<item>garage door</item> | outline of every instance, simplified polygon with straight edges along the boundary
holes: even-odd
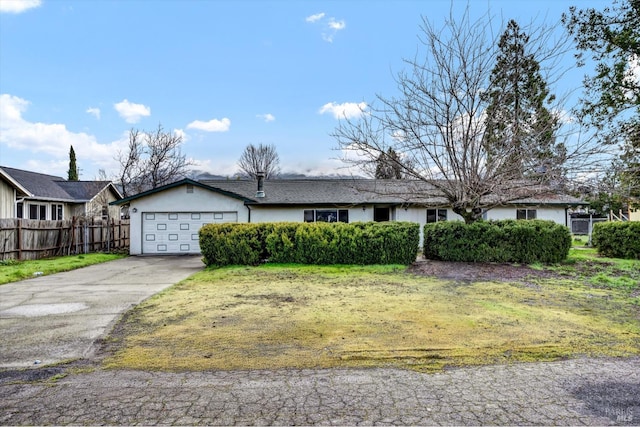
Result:
[[[205,224],[216,223],[237,222],[237,212],[145,212],[142,216],[142,254],[176,254],[180,253],[189,254],[200,254],[198,230]]]

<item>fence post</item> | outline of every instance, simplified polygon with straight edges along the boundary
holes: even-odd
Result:
[[[17,238],[17,243],[18,247],[17,248],[18,255],[17,259],[22,261],[22,219],[18,219]]]

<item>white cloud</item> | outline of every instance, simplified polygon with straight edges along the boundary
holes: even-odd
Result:
[[[317,23],[321,24],[323,29],[321,33],[322,39],[328,42],[332,43],[337,32],[342,30],[346,28],[346,22],[343,20],[337,20],[333,17],[326,17],[326,14],[323,12],[317,14],[311,15],[305,18],[305,21],[313,24]]]
[[[328,23],[328,27],[336,31],[342,30],[342,29],[346,28],[346,24],[344,20],[337,21],[333,18],[330,18],[329,22]]]
[[[91,107],[86,110],[86,113],[93,115],[95,118],[100,119],[101,114],[101,110],[98,108]]]
[[[313,23],[321,19],[325,16],[325,13],[323,12],[320,13],[308,16],[305,20],[307,22]]]
[[[189,138],[185,131],[182,129],[174,129],[173,132],[173,134],[181,138],[182,140],[182,142],[186,142]]]
[[[114,154],[121,148],[125,148],[128,140],[128,133],[120,140],[107,144],[100,144],[93,135],[81,132],[77,133],[68,130],[64,124],[32,122],[26,120],[21,116],[27,109],[30,103],[26,100],[9,94],[0,94],[0,145],[15,150],[47,155],[47,161],[33,159],[29,163],[29,170],[36,170],[63,176],[68,164],[68,153],[72,144],[81,169],[86,171],[82,179],[93,179],[91,172],[93,165],[106,170],[117,170],[117,165],[113,159]]]
[[[196,120],[192,122],[187,125],[187,129],[195,129],[204,131],[209,132],[225,132],[229,130],[231,123],[230,119],[226,118],[222,118],[221,120],[215,119],[206,122],[204,121]]]
[[[320,114],[330,113],[337,119],[347,118],[348,119],[360,117],[365,111],[368,105],[364,102],[358,103],[353,103],[347,102],[340,104],[330,102],[321,107],[319,111]]]
[[[142,104],[132,103],[125,99],[118,103],[114,104],[115,109],[124,120],[128,123],[135,123],[139,122],[142,117],[150,116],[151,112],[150,108]]]
[[[0,13],[12,13],[16,14],[24,12],[30,9],[39,7],[41,4],[41,0],[0,0]]]
[[[275,121],[275,116],[269,113],[265,114],[260,114],[256,116],[268,123],[269,122]]]

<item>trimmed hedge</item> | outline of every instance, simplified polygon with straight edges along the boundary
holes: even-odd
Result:
[[[598,253],[604,256],[616,258],[640,259],[640,222],[600,222],[594,224],[592,234],[592,243],[597,249]]]
[[[409,265],[415,261],[419,247],[419,224],[406,222],[364,223],[304,223],[208,224],[200,229],[200,247],[206,265],[255,265],[263,261],[278,263],[326,264],[400,264]]]
[[[424,258],[448,261],[481,262],[497,262],[506,263],[511,262],[528,264],[537,262],[546,263],[557,263],[567,258],[571,245],[571,234],[568,228],[552,221],[538,220],[519,221],[515,220],[503,220],[499,221],[479,221],[469,224],[460,221],[440,222],[424,225]]]

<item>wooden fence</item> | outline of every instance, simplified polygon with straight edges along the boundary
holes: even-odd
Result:
[[[97,252],[121,251],[128,250],[130,242],[129,227],[129,220],[88,220],[84,218],[75,217],[70,220],[50,221],[19,219],[0,219],[0,251],[2,260],[7,259],[29,260],[57,256]]]

